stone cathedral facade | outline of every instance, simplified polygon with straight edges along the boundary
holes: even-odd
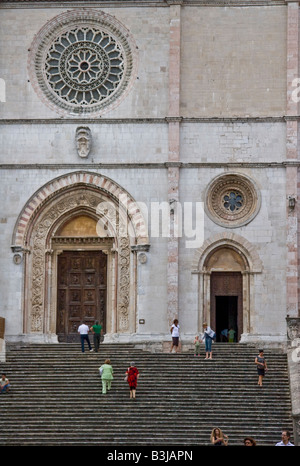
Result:
[[[162,344],[170,341],[170,326],[174,318],[179,318],[182,341],[190,344],[206,320],[217,332],[217,340],[224,328],[234,328],[237,342],[261,345],[286,345],[289,320],[298,325],[299,291],[298,179],[299,153],[298,131],[299,63],[299,3],[282,0],[261,1],[243,0],[174,0],[24,1],[13,0],[0,2],[1,40],[0,66],[1,72],[1,181],[0,316],[5,319],[5,337],[6,341],[45,342],[74,341],[81,320],[91,324],[98,319],[104,326],[105,341]]]

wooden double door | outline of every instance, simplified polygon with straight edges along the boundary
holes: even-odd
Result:
[[[216,331],[217,337],[217,341],[221,341],[221,330],[233,328],[236,332],[235,337],[235,341],[239,341],[240,337],[243,332],[243,287],[242,274],[239,272],[213,272],[211,275],[211,317],[210,319],[212,328]]]
[[[106,330],[106,306],[107,284],[107,256],[101,251],[65,251],[58,256],[57,285],[57,333],[59,341],[71,342],[78,340],[78,328],[83,320],[90,328],[97,319],[103,328],[103,334]]]

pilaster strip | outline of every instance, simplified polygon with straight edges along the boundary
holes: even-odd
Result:
[[[298,252],[298,245],[299,239],[297,230],[298,226],[298,213],[299,209],[297,203],[295,208],[290,208],[288,201],[289,197],[297,198],[298,167],[288,165],[286,170],[287,220],[287,263],[286,284],[287,314],[294,316],[298,315],[299,276],[298,271],[298,265],[299,261]],[[287,105],[286,112],[288,116],[294,116],[298,115],[298,104],[293,97],[294,85],[294,80],[299,77],[299,3],[287,3]],[[286,127],[286,159],[298,161],[298,121],[287,120]]]
[[[179,162],[180,158],[180,92],[180,50],[181,8],[181,2],[173,1],[169,1],[170,15],[170,34],[169,69],[169,107],[167,120],[169,127],[169,147],[168,160],[171,164],[168,168],[168,199],[171,213],[170,218],[170,237],[168,240],[167,296],[167,312],[169,324],[176,318],[178,318],[178,277],[179,273],[178,269],[179,247],[178,238],[175,234],[174,214],[174,210],[179,199],[179,165],[172,167],[172,163]]]

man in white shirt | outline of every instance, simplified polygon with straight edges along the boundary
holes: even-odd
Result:
[[[295,446],[289,441],[290,437],[290,432],[288,431],[282,431],[282,441],[277,443],[276,446]]]
[[[82,352],[86,351],[85,350],[84,347],[84,343],[86,340],[90,351],[94,351],[93,350],[91,346],[88,334],[89,330],[89,328],[83,321],[82,323],[78,328],[78,333],[80,334],[81,340],[81,344]]]
[[[172,343],[170,352],[172,353],[174,346],[176,354],[179,350],[179,329],[180,329],[177,318],[175,319],[172,326],[171,327],[170,332],[171,330],[172,339]]]

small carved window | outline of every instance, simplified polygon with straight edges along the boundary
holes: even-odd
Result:
[[[230,191],[229,193],[225,195],[223,199],[224,203],[224,207],[232,212],[239,210],[242,207],[243,203],[243,197],[241,193],[237,191]]]

